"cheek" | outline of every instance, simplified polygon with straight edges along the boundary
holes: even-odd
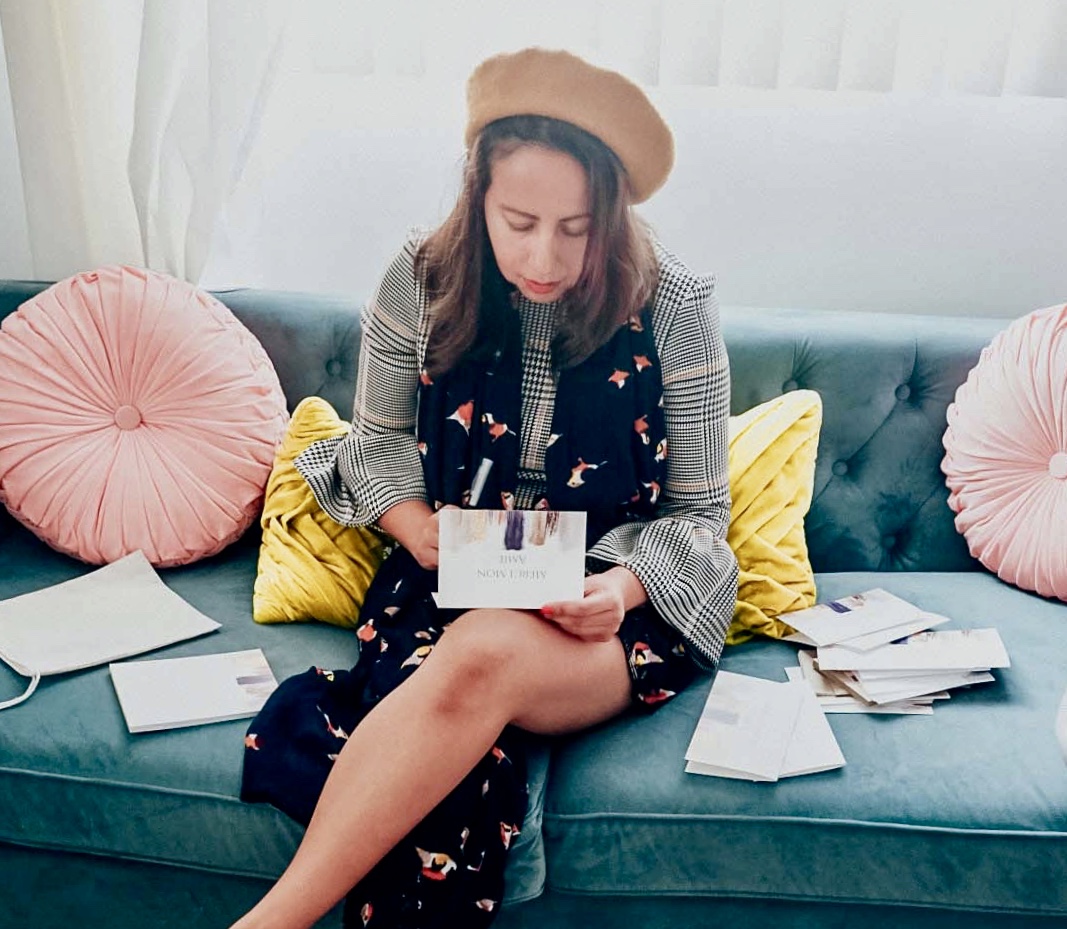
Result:
[[[582,239],[567,240],[565,262],[570,283],[574,284],[580,276],[584,266],[585,255],[588,239],[583,237]]]
[[[505,279],[513,283],[519,256],[516,244],[516,237],[505,228],[500,228],[500,224],[489,221],[487,225],[487,230],[494,257],[499,268]]]

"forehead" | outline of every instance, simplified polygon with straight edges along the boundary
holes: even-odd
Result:
[[[537,215],[554,214],[565,216],[583,213],[588,209],[588,184],[585,170],[573,156],[555,149],[527,144],[509,152],[495,156],[490,162],[490,186],[486,196],[497,204]]]

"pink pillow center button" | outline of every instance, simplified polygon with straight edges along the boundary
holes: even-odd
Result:
[[[1061,480],[1067,479],[1067,453],[1063,452],[1059,452],[1050,457],[1048,468],[1052,477]]]
[[[114,420],[117,426],[123,430],[132,430],[136,428],[141,424],[142,420],[141,412],[135,407],[131,405],[123,405],[117,409],[114,415]]]

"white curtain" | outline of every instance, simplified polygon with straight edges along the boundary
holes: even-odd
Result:
[[[279,61],[290,0],[0,0],[0,23],[6,56],[34,278],[50,280],[106,263],[118,262],[150,267],[196,282],[212,248],[225,248],[223,219],[227,196],[239,178]]]
[[[491,51],[534,44],[570,48],[623,71],[647,85],[684,85],[809,88],[936,94],[1067,96],[1067,2],[1063,0],[538,0],[480,0],[360,2],[349,0],[305,0],[299,13],[309,40],[307,61],[312,68],[413,77],[460,77]]]
[[[197,283],[206,266],[228,253],[227,205],[243,174],[274,86],[298,73],[336,73],[346,81],[371,77],[381,87],[400,77],[406,89],[464,78],[474,63],[494,51],[534,44],[570,48],[648,85],[821,89],[905,94],[1067,97],[1067,0],[487,0],[150,0],[0,0],[0,20],[32,267],[24,275],[53,280],[98,264],[121,262],[149,266]]]

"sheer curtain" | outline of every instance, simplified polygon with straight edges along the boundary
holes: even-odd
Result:
[[[151,266],[197,283],[212,257],[228,250],[227,208],[256,144],[264,114],[271,105],[300,106],[299,95],[274,92],[295,73],[335,74],[343,81],[429,86],[463,78],[477,60],[494,51],[534,44],[572,49],[650,86],[745,87],[942,95],[1067,97],[1067,4],[1062,0],[538,0],[300,0],[0,0],[0,26],[6,57],[17,158],[3,156],[0,170],[18,170],[31,265],[23,275],[52,280],[109,261]]]
[[[1067,4],[1060,0],[539,0],[454,0],[448,3],[402,0],[378,4],[307,0],[299,14],[313,38],[313,60],[319,67],[365,74],[453,77],[468,73],[471,64],[497,49],[535,44],[572,48],[622,70],[647,85],[693,85],[994,95],[1067,96]]]
[[[286,0],[76,0],[0,0],[0,21],[7,64],[32,266],[25,275],[50,281],[103,263],[120,262],[154,268],[196,282],[212,247],[225,233],[219,226],[228,193],[239,178],[276,70],[290,3]]]

